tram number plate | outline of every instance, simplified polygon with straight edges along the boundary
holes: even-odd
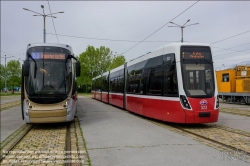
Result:
[[[207,106],[201,106],[201,110],[207,110]]]

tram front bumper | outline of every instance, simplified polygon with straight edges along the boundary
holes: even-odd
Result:
[[[64,110],[53,110],[39,111],[35,111],[29,110],[30,123],[48,123],[65,122],[66,120],[67,112],[64,108]]]

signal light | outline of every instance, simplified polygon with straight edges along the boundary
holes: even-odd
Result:
[[[183,107],[187,109],[191,109],[191,108],[187,99],[186,96],[182,95],[180,95],[181,103]]]

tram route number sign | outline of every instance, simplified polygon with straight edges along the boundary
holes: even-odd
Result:
[[[36,52],[32,52],[31,55],[34,59],[60,59],[64,60],[65,58],[65,54],[63,53],[48,53]]]

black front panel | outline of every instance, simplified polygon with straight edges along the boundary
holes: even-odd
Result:
[[[215,88],[214,76],[214,72],[212,58],[210,47],[202,46],[182,46],[181,49],[181,56],[180,54],[181,61],[182,73],[183,83],[183,87],[188,97],[213,97],[214,95]]]
[[[26,92],[30,99],[35,102],[44,104],[49,103],[54,103],[59,102],[65,99],[69,93],[71,89],[72,85],[72,79],[74,76],[74,72],[72,63],[71,59],[66,58],[69,54],[69,50],[63,48],[55,47],[44,47],[38,46],[40,47],[36,47],[30,48],[27,52],[27,60],[29,63],[29,76],[25,76],[25,85]]]

